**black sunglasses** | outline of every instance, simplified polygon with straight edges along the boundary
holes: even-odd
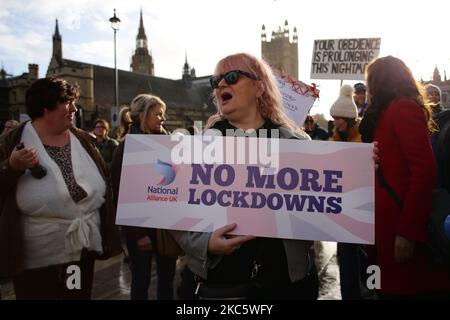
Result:
[[[213,89],[217,89],[221,80],[224,79],[227,84],[230,85],[235,84],[238,82],[240,75],[243,75],[251,79],[255,80],[259,80],[257,76],[253,74],[244,71],[238,70],[233,70],[228,72],[223,75],[216,76],[212,76],[210,79],[210,84],[212,88]]]

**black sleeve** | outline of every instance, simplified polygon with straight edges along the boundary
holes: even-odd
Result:
[[[115,207],[117,207],[117,202],[119,190],[121,173],[124,149],[124,142],[121,142],[117,148],[112,161],[111,164],[111,169],[112,187],[114,195],[115,203]]]
[[[328,140],[329,138],[329,134],[325,129],[321,128],[317,128],[317,136],[318,136],[320,140]]]

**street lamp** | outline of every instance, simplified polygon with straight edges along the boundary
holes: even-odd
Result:
[[[117,68],[116,49],[116,36],[117,30],[119,30],[120,23],[120,19],[116,16],[116,9],[114,9],[114,16],[109,19],[111,26],[114,31],[114,56],[115,76],[115,107],[118,107],[119,104],[118,99],[118,72]]]

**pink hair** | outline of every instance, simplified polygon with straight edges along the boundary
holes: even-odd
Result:
[[[257,104],[258,110],[264,119],[270,119],[274,124],[288,128],[296,132],[302,131],[292,120],[288,118],[283,109],[281,95],[276,83],[276,80],[269,65],[263,60],[246,53],[239,53],[228,56],[219,61],[216,67],[214,74],[219,75],[231,70],[242,70],[253,74],[257,76],[259,80],[263,82],[264,90],[262,96],[258,99]],[[217,122],[225,119],[219,108],[217,113],[211,116],[207,121],[206,128],[210,128]],[[217,100],[214,89],[213,98],[217,107]]]

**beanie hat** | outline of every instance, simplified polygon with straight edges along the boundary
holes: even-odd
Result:
[[[356,119],[358,116],[358,112],[352,96],[353,92],[352,86],[348,85],[343,85],[341,88],[339,98],[335,101],[331,107],[330,111],[330,115],[333,117],[347,118],[352,119]]]
[[[435,92],[439,94],[439,101],[442,101],[442,94],[441,89],[437,86],[432,84],[428,84],[424,86],[427,94],[428,95],[433,92]]]

